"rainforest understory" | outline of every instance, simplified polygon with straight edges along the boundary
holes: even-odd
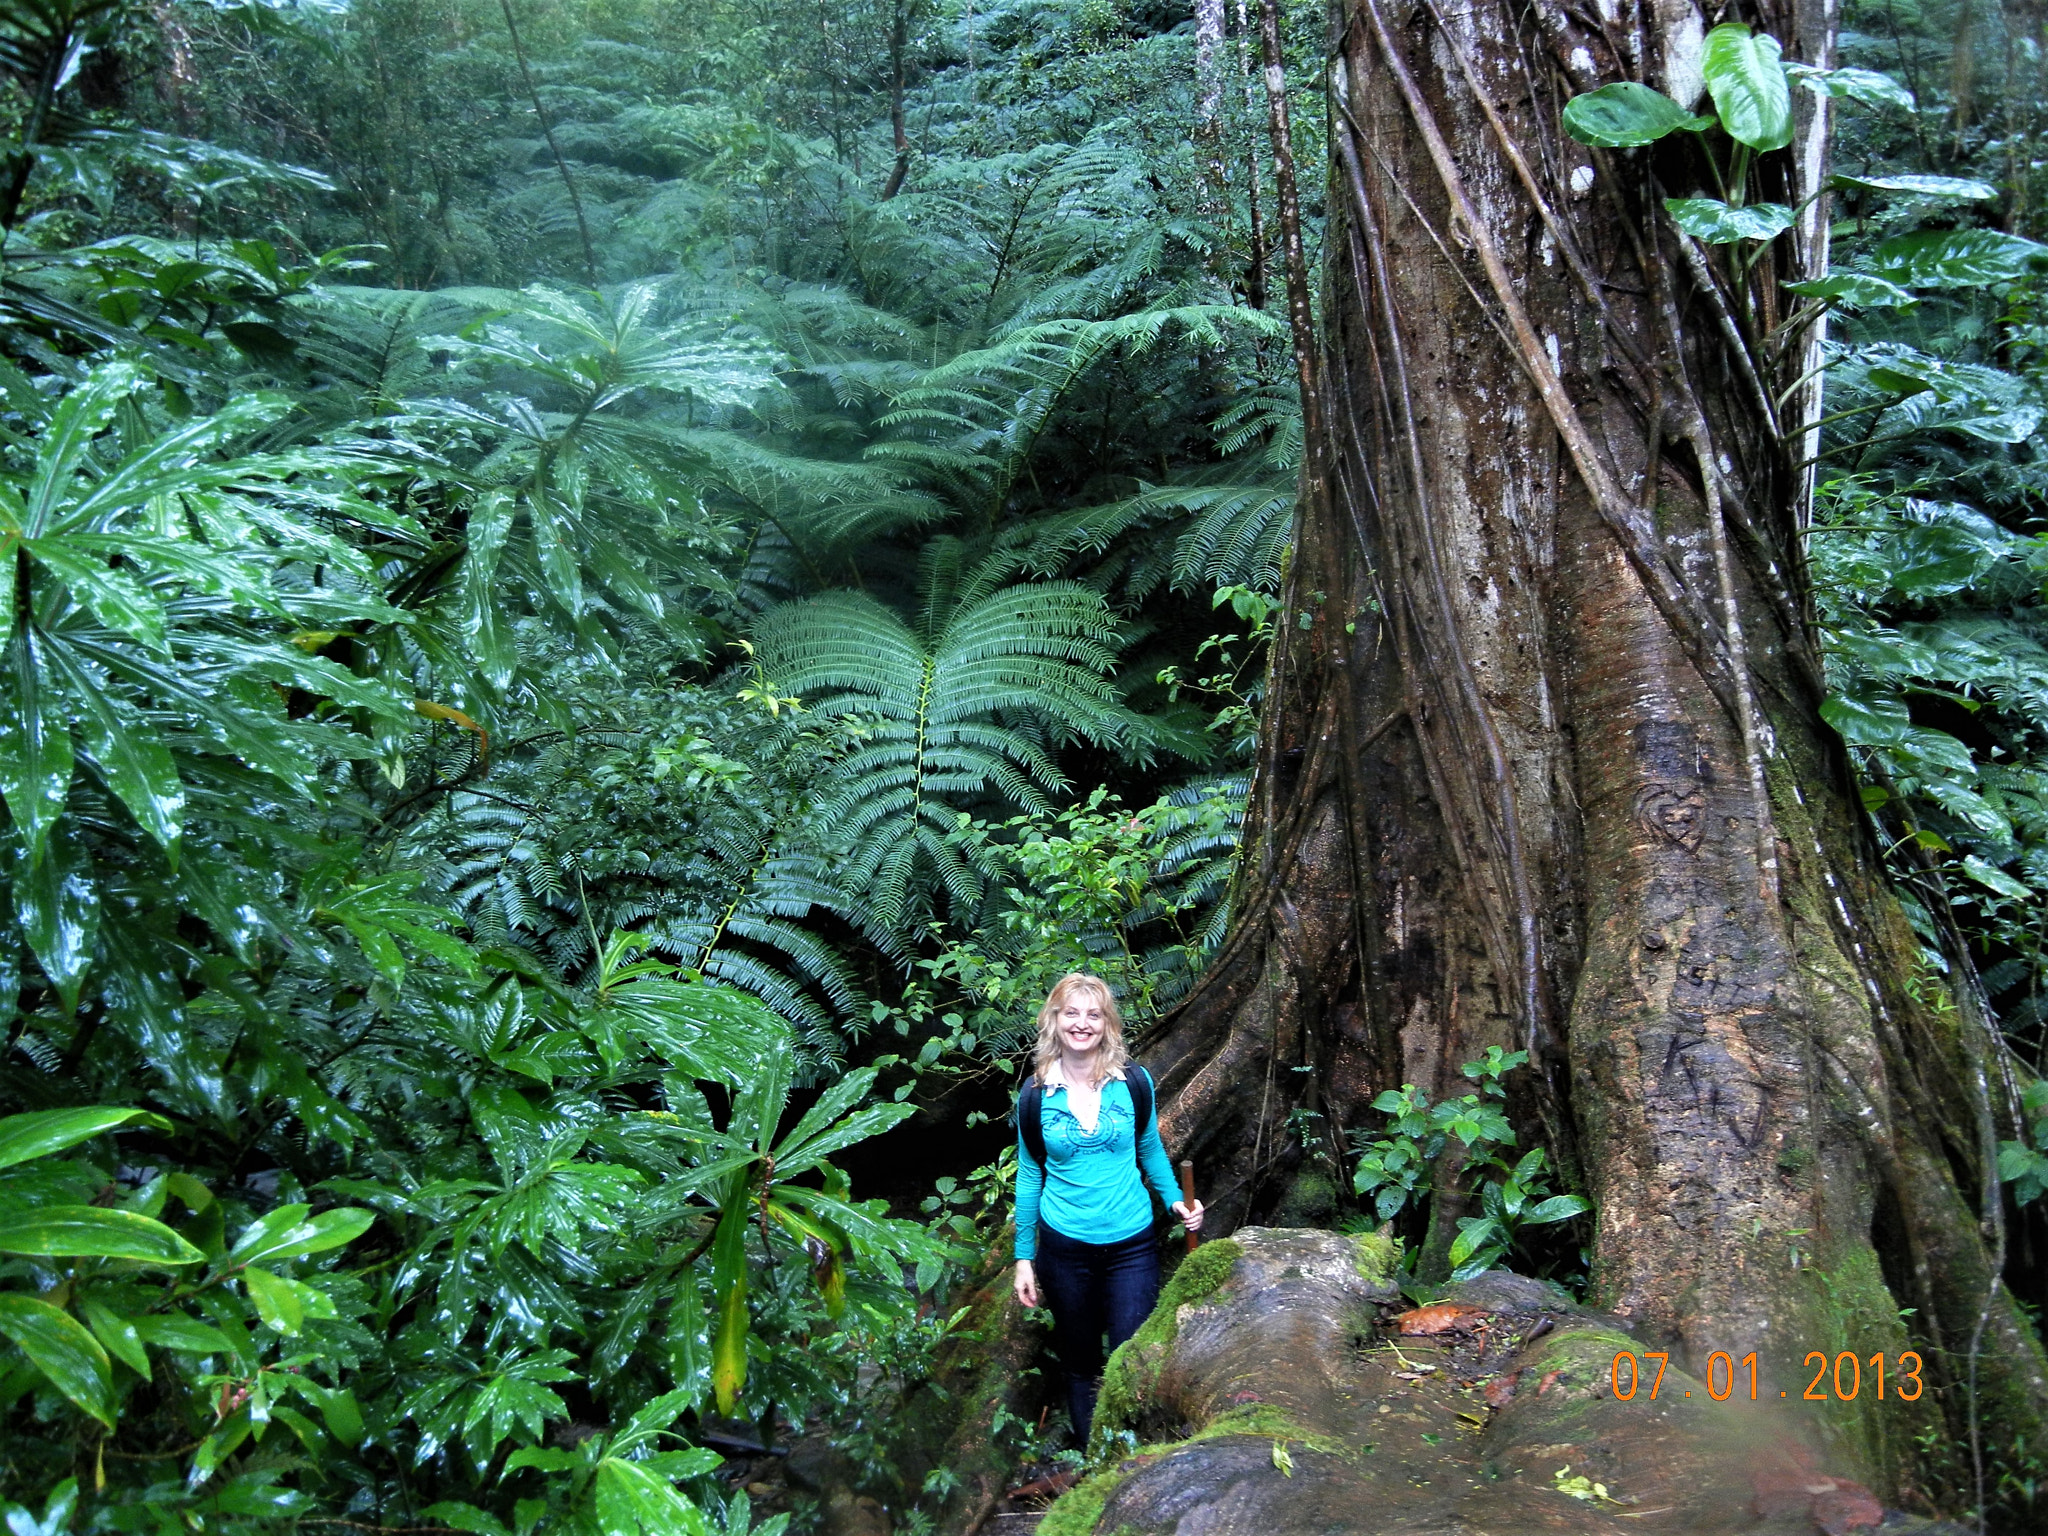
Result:
[[[1609,6],[1121,0],[0,0],[0,1500],[15,1536],[325,1531],[516,1536],[1548,1530],[2033,1532],[2048,1515],[2048,316],[2048,10],[2031,0]],[[1048,987],[1074,969],[1107,978],[1211,1215],[1143,1330],[1111,1360],[1092,1444],[1072,1443],[1043,1323],[1009,1299],[1010,1106]]]

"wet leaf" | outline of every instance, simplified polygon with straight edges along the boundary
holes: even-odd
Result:
[[[1648,145],[1676,131],[1700,131],[1715,125],[1712,116],[1696,116],[1662,93],[1635,82],[1618,82],[1573,98],[1564,106],[1563,119],[1568,133],[1579,142],[1593,147],[1628,148]]]
[[[1730,22],[1714,27],[1707,36],[1702,62],[1707,86],[1718,110],[1723,128],[1737,141],[1757,151],[1780,149],[1791,143],[1792,125],[1789,90],[1777,40],[1767,34],[1753,34],[1747,26]]]

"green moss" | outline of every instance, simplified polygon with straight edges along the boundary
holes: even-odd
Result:
[[[1105,1368],[1090,1443],[1091,1452],[1105,1443],[1106,1437],[1128,1427],[1135,1419],[1139,1402],[1156,1374],[1158,1363],[1176,1335],[1179,1308],[1205,1300],[1225,1284],[1244,1250],[1236,1241],[1227,1238],[1204,1244],[1187,1256],[1168,1279],[1155,1308],[1135,1334],[1112,1354]]]
[[[1240,1408],[1219,1417],[1179,1444],[1165,1449],[1178,1449],[1182,1446],[1229,1436],[1253,1436],[1300,1446],[1308,1450],[1349,1460],[1359,1453],[1336,1438],[1306,1431],[1281,1407],[1268,1403],[1259,1403]]]
[[[1049,1507],[1037,1528],[1039,1536],[1091,1536],[1109,1498],[1128,1475],[1123,1465],[1110,1470],[1094,1474],[1082,1480]]]
[[[1301,1170],[1290,1184],[1288,1191],[1275,1213],[1273,1225],[1286,1227],[1328,1227],[1334,1219],[1340,1206],[1337,1186],[1324,1168],[1312,1165]]]
[[[1370,1283],[1376,1285],[1390,1284],[1399,1266],[1401,1255],[1401,1244],[1399,1239],[1386,1232],[1363,1232],[1354,1235],[1355,1266],[1359,1274]]]
[[[1859,1376],[1868,1370],[1869,1356],[1883,1351],[1889,1366],[1912,1345],[1874,1251],[1863,1243],[1845,1243],[1834,1266],[1814,1265],[1805,1271],[1813,1283],[1816,1305],[1812,1309],[1818,1333],[1806,1347],[1824,1353],[1831,1362],[1845,1351],[1859,1357]],[[1856,1401],[1833,1405],[1842,1418],[1832,1416],[1867,1475],[1882,1478],[1887,1471],[1912,1465],[1914,1432],[1940,1428],[1941,1420],[1928,1402],[1934,1394],[1923,1393],[1919,1404],[1888,1395],[1881,1405],[1874,1392],[1860,1389]]]

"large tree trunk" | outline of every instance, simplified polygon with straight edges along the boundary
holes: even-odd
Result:
[[[1822,204],[1742,277],[1671,227],[1662,198],[1702,192],[1690,144],[1590,152],[1560,132],[1563,102],[1612,79],[1639,79],[1695,102],[1705,17],[1684,0],[1595,8],[1345,0],[1333,73],[1321,419],[1284,598],[1233,937],[1195,995],[1145,1050],[1160,1077],[1167,1140],[1199,1158],[1225,1220],[1273,1211],[1307,1160],[1335,1157],[1379,1090],[1413,1080],[1437,1097],[1468,1089],[1457,1069],[1492,1044],[1533,1052],[1513,1113],[1595,1201],[1593,1296],[1702,1370],[1711,1352],[1757,1353],[1770,1391],[1801,1398],[1806,1352],[1920,1350],[1937,1387],[1916,1405],[1867,1401],[1829,1411],[1885,1492],[1970,1502],[1972,1399],[1989,1479],[2017,1441],[2048,1459],[2048,1377],[2038,1341],[1993,1277],[1998,1202],[1987,1162],[2002,1107],[1985,1088],[1999,1044],[1986,1019],[1933,998],[1861,811],[1844,749],[1818,716],[1823,686],[1801,551],[1811,392],[1776,399],[1807,367],[1814,338],[1773,330],[1794,308],[1781,289],[1825,262]],[[1817,98],[1802,91],[1793,149],[1760,157],[1752,195],[1794,205],[1822,184],[1826,127]],[[1780,37],[1790,58],[1830,63],[1832,4],[1805,1],[1745,18]],[[1440,1263],[1458,1212],[1456,1169],[1443,1170],[1425,1259]]]

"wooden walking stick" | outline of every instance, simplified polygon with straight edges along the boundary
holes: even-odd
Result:
[[[1184,1158],[1178,1165],[1179,1183],[1184,1205],[1192,1209],[1196,1202],[1193,1162]],[[1185,1233],[1188,1252],[1193,1252],[1199,1244],[1199,1234],[1193,1230],[1189,1230]]]

